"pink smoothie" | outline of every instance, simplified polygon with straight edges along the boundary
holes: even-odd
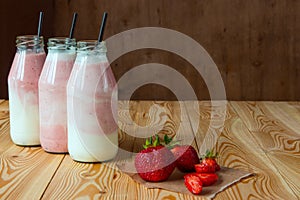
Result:
[[[107,61],[100,61],[91,59],[87,61],[83,59],[77,58],[71,75],[68,84],[68,115],[69,139],[68,143],[69,147],[69,153],[73,159],[85,162],[103,161],[114,158],[118,148],[118,135],[117,130],[118,128],[114,116],[117,116],[117,88],[115,79]],[[82,61],[87,62],[83,64]]]
[[[39,78],[46,55],[44,52],[40,53],[28,52],[24,51],[20,51],[16,53],[8,78],[10,109],[10,131],[13,142],[19,145],[40,145],[39,134],[39,118],[38,91],[38,82]]]
[[[66,87],[74,62],[76,55],[74,51],[73,53],[49,53],[46,59],[41,76],[39,82],[40,122],[40,136],[41,144],[44,150],[50,152],[61,153],[68,152],[67,143],[67,106]]]
[[[74,66],[75,69],[79,69],[78,74],[83,74],[83,77],[76,82],[74,86],[76,91],[81,91],[75,93],[73,98],[76,108],[74,111],[74,115],[78,129],[83,132],[89,134],[111,134],[117,129],[117,125],[113,117],[113,113],[116,109],[112,110],[111,99],[113,93],[113,89],[116,83],[110,68],[108,68],[108,63],[92,63],[87,65],[85,69],[81,68],[76,63]],[[106,69],[106,71],[102,71],[102,69]]]

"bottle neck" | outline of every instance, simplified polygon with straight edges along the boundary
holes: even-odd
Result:
[[[105,42],[102,42],[98,43],[98,42],[94,40],[89,40],[91,41],[79,41],[77,44],[77,51],[78,55],[91,55],[91,56],[95,55],[100,56],[105,56],[106,58],[106,54],[107,50],[106,47]]]
[[[44,52],[44,41],[42,36],[38,37],[37,35],[27,35],[23,36],[17,36],[16,41],[17,52],[24,51],[37,53],[41,53]]]
[[[66,52],[75,53],[76,49],[76,39],[72,38],[59,37],[55,38],[50,38],[48,41],[48,48],[49,52]]]

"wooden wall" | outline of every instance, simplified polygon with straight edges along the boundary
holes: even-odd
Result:
[[[16,36],[21,35],[28,35],[37,34],[37,30],[39,17],[39,12],[44,10],[44,19],[42,33],[46,41],[49,36],[53,35],[53,14],[54,8],[53,1],[47,0],[43,1],[29,0],[24,1],[10,0],[0,0],[0,46],[1,44],[0,53],[0,99],[8,99],[7,86],[7,78],[14,56],[16,50],[15,45]]]
[[[71,0],[58,0],[52,1],[46,0],[30,5],[35,8],[29,11],[25,4],[17,11],[29,17],[31,23],[21,25],[12,12],[16,9],[11,5],[6,5],[5,12],[0,14],[15,20],[8,25],[7,32],[1,32],[1,44],[9,49],[13,47],[11,32],[17,30],[12,28],[18,26],[18,34],[34,29],[36,25],[35,18],[37,14],[36,10],[42,7],[49,13],[54,13],[53,17],[44,29],[45,34],[59,36],[67,35],[69,31],[69,25],[74,11],[79,13],[78,23],[74,35],[77,39],[96,39],[103,11],[107,11],[109,15],[104,39],[120,32],[134,28],[148,26],[157,26],[171,29],[182,32],[199,42],[209,53],[217,65],[224,81],[228,100],[300,100],[300,1],[296,0],[174,0]],[[152,62],[156,62],[168,65],[175,69],[185,76],[196,92],[199,99],[209,99],[207,88],[201,77],[187,61],[172,53],[159,50],[145,49],[128,53],[112,63],[113,71],[118,79],[127,71],[137,65]],[[166,88],[156,85],[147,85],[138,89],[131,98],[138,99],[175,99],[174,94]],[[11,62],[12,56],[11,49],[8,55],[1,48],[1,98],[6,98],[6,78],[8,71],[7,65],[3,65]],[[9,37],[10,43],[3,43],[5,36]],[[18,2],[14,1],[5,0],[5,2]]]

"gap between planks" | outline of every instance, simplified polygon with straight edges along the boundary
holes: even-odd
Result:
[[[53,179],[61,165],[66,156],[64,153],[63,157],[58,165],[56,169],[51,177],[51,178],[43,192],[40,198],[39,199],[41,200],[43,197],[45,193]]]

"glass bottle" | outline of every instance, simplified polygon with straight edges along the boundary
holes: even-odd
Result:
[[[118,149],[118,129],[116,120],[117,112],[117,85],[106,55],[107,50],[104,42],[98,43],[95,41],[80,41],[77,45],[77,56],[74,65],[67,87],[68,139],[68,147],[69,153],[74,160],[82,162],[99,162],[113,159],[117,153]]]
[[[66,87],[76,56],[76,40],[68,38],[50,38],[48,41],[48,52],[39,81],[39,103],[40,125],[40,139],[42,148],[47,152],[58,153],[64,153],[68,152],[67,145],[67,100]]]
[[[42,35],[39,37],[35,35],[27,35],[25,36],[18,36],[16,39],[16,45],[17,49],[8,78],[9,105],[10,113],[10,134],[13,142],[18,145],[29,146],[40,144],[39,133],[39,115],[38,86],[38,82],[46,56],[44,49],[44,44]]]

